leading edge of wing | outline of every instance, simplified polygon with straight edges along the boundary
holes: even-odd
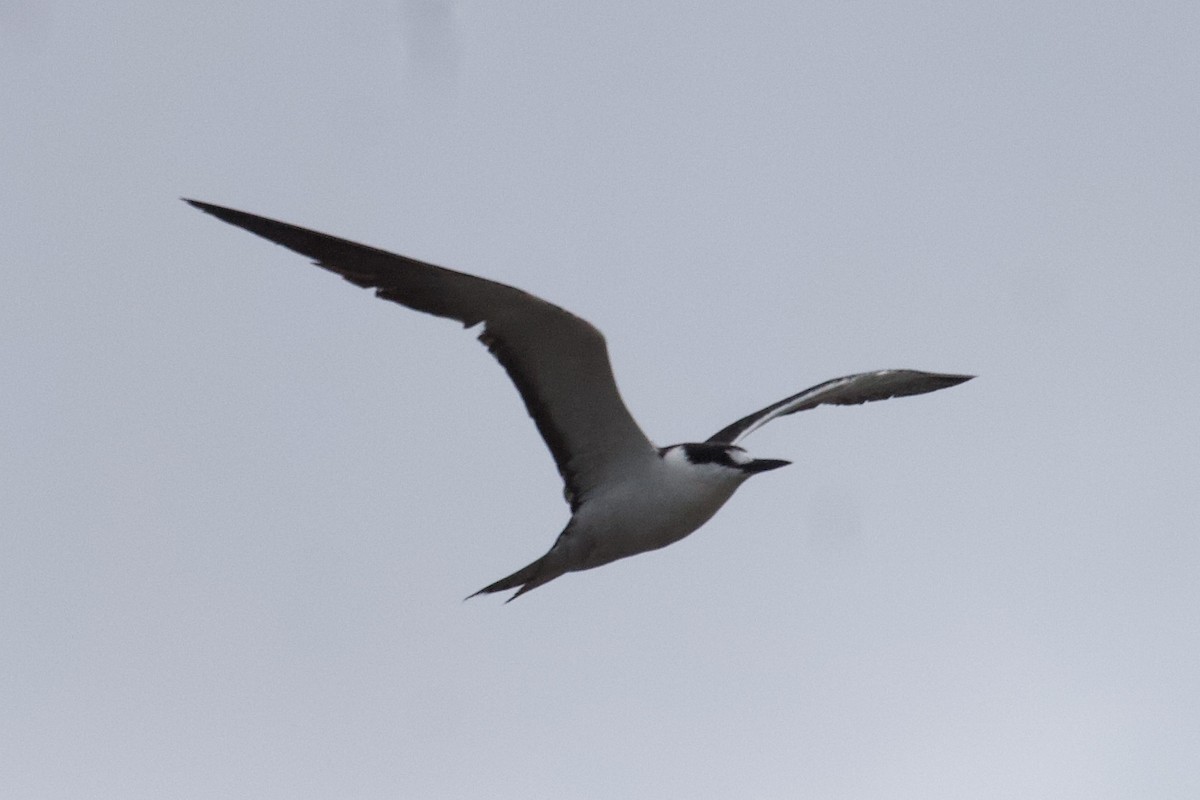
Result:
[[[825,404],[838,405],[854,405],[897,397],[921,394],[955,386],[976,377],[969,375],[943,374],[905,369],[891,369],[855,374],[833,379],[811,387],[759,410],[729,425],[709,438],[708,442],[733,444],[774,419]]]
[[[540,298],[510,286],[268,218],[186,198],[185,202],[215,217],[313,259],[316,264],[361,287],[374,289],[377,296],[426,313],[457,320],[468,328],[484,322],[479,338],[508,373],[553,457],[566,486],[566,493],[573,512],[594,486],[619,473],[629,459],[656,457],[657,452],[629,413],[617,389],[603,335],[592,324]]]
[[[357,286],[376,289],[376,294],[419,311],[457,320],[468,328],[486,320],[486,308],[496,306],[502,297],[511,304],[529,303],[550,304],[513,287],[434,265],[394,253],[254,214],[183,197],[188,204],[225,222],[248,231],[293,251],[313,259],[315,264],[342,277]],[[404,298],[384,296],[388,289],[404,294]]]

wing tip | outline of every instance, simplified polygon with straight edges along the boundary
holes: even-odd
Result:
[[[938,391],[959,385],[975,378],[975,375],[946,373],[936,373],[917,370],[897,370],[897,377],[904,375],[900,385],[895,387],[894,392],[886,397],[867,397],[858,402],[869,402],[874,400],[923,394]]]
[[[182,201],[203,212],[226,222],[245,227],[240,220],[254,216],[236,210],[214,204],[185,197],[180,197]]]
[[[943,385],[943,389],[962,384],[977,377],[976,375],[956,374],[940,374],[935,377],[939,378]]]

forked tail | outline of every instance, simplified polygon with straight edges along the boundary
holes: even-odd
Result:
[[[471,595],[466,600],[480,595],[500,592],[519,587],[518,591],[504,602],[510,602],[525,593],[563,574],[545,569],[549,553],[512,574],[489,585]]]

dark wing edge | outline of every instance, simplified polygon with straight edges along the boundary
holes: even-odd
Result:
[[[473,308],[461,301],[450,304],[444,301],[442,284],[448,279],[465,287],[476,283],[537,299],[512,287],[287,223],[221,206],[182,197],[188,204],[225,222],[248,231],[295,252],[313,259],[313,263],[362,288],[374,288],[378,296],[426,313],[457,320],[469,328],[484,321],[484,309],[477,303]],[[406,295],[402,301],[398,296],[400,291]],[[389,290],[397,296],[388,296]]]
[[[724,428],[709,438],[707,442],[733,444],[774,419],[822,405],[852,405],[931,392],[951,387],[973,379],[972,375],[944,374],[905,369],[891,369],[850,375],[823,382],[748,415]]]
[[[603,335],[589,322],[520,289],[287,223],[204,202],[182,198],[193,207],[314,260],[315,264],[362,288],[374,288],[376,296],[422,312],[459,321],[466,329],[485,323],[478,337],[509,375],[552,456],[565,485],[564,495],[573,513],[586,498],[589,472],[604,472],[619,445],[633,446],[646,455],[656,452],[626,408],[617,390]],[[577,422],[605,402],[614,431],[587,430],[573,441],[564,422]],[[593,366],[585,377],[568,376],[558,381],[550,368],[539,381],[537,363],[557,364],[563,362]]]

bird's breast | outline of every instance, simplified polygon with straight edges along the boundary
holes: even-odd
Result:
[[[580,534],[588,539],[591,546],[585,569],[642,552],[660,548],[682,539],[706,523],[732,495],[741,481],[698,480],[691,476],[664,467],[614,488],[609,492],[591,499],[580,508],[575,523]]]

